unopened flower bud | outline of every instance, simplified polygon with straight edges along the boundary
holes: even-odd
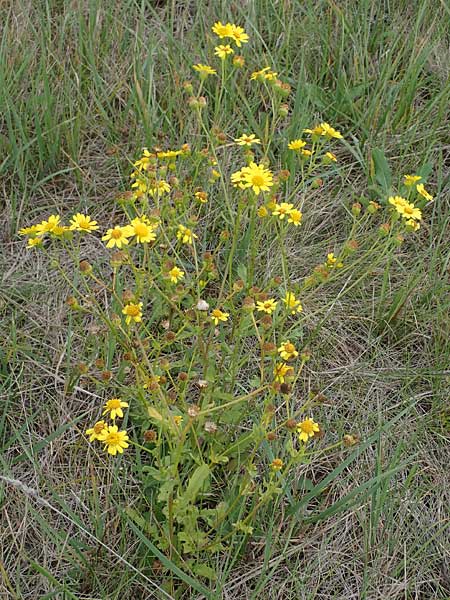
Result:
[[[351,211],[354,216],[359,216],[361,212],[362,206],[360,203],[356,202],[352,204],[352,206]]]
[[[283,117],[287,117],[289,113],[289,105],[287,104],[281,104],[278,111],[279,116],[285,118]]]
[[[157,439],[157,432],[153,430],[146,430],[143,435],[145,443],[146,442],[155,442]]]
[[[240,68],[244,67],[245,63],[245,59],[243,56],[239,55],[235,55],[233,58],[232,63],[234,67]]]
[[[277,434],[274,432],[268,432],[266,437],[268,441],[275,441],[273,440],[277,439]]]
[[[294,419],[288,419],[286,422],[286,428],[292,431],[296,430],[297,425],[297,421]]]
[[[92,271],[92,265],[86,260],[81,260],[79,264],[80,271],[85,275],[89,275]]]
[[[350,447],[355,445],[359,443],[360,439],[360,437],[356,435],[347,434],[343,436],[343,442],[345,446]]]

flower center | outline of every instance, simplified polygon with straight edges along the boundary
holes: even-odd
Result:
[[[261,187],[265,182],[264,177],[261,175],[260,175],[257,174],[252,176],[252,184],[258,187]]]
[[[305,422],[301,424],[301,428],[304,433],[308,433],[308,434],[313,432],[313,424],[309,421],[305,421]]]
[[[127,314],[130,316],[135,316],[139,315],[140,310],[138,306],[131,305],[133,306],[127,306]]]
[[[108,436],[105,441],[106,441],[107,444],[111,445],[115,445],[119,444],[120,440],[120,436],[118,432],[111,432],[113,433],[109,433]]]
[[[108,402],[109,409],[115,409],[120,408],[120,400],[116,399],[113,399]]]
[[[105,427],[104,422],[101,421],[101,422],[96,423],[94,426],[94,432],[97,434],[101,433]]]
[[[290,353],[291,353],[295,352],[295,348],[293,344],[291,343],[286,343],[285,346],[285,352]]]
[[[135,224],[134,231],[135,229],[135,234],[139,237],[145,237],[148,233],[148,228],[145,224],[141,223],[140,223],[136,225]]]
[[[115,239],[120,239],[122,236],[122,232],[120,229],[116,228],[114,229],[113,229],[111,233],[111,237]]]

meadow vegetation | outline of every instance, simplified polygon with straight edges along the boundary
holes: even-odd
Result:
[[[449,426],[449,204],[450,8],[445,2],[309,1],[196,2],[189,3],[125,0],[121,3],[18,0],[0,6],[3,25],[0,53],[0,170],[2,189],[0,324],[1,591],[5,598],[335,598],[450,599],[448,457]]]

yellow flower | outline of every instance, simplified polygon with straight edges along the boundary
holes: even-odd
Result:
[[[231,47],[231,46],[227,44],[228,45],[220,45],[215,47],[215,51],[214,52],[216,56],[223,60],[229,55],[233,53],[234,53],[234,51]]]
[[[194,232],[193,234],[192,230],[180,224],[178,226],[178,230],[176,235],[178,240],[179,240],[184,244],[188,244],[192,245],[194,239],[198,239],[198,237]]]
[[[173,420],[177,426],[180,425],[183,419],[184,418],[180,415],[174,415],[173,418]]]
[[[137,217],[131,221],[130,227],[129,231],[136,237],[136,241],[140,243],[145,243],[154,241],[157,238],[154,232],[155,226],[146,221],[145,218],[139,218]]]
[[[28,239],[27,246],[27,247],[31,248],[34,247],[38,247],[43,245],[43,241],[41,237],[35,237],[37,238],[32,238]]]
[[[314,129],[310,129],[308,128],[303,130],[304,133],[306,133],[310,134],[314,136],[318,136],[322,135],[323,130],[321,125],[318,125],[313,128]]]
[[[102,238],[103,241],[107,241],[106,247],[111,248],[116,247],[120,249],[123,245],[128,245],[128,238],[134,234],[130,230],[129,226],[122,227],[120,226],[115,226],[114,228],[108,229],[106,234]]]
[[[413,231],[416,231],[420,229],[420,223],[414,220],[414,219],[410,219],[405,221],[405,226],[406,224],[407,228]]]
[[[99,228],[96,221],[93,221],[90,216],[80,213],[76,213],[72,218],[70,222],[70,229],[80,231],[86,231],[88,232],[98,230]]]
[[[388,202],[392,205],[398,210],[398,207],[408,203],[406,199],[400,196],[391,196],[388,198]]]
[[[327,162],[329,161],[333,162],[337,162],[337,157],[331,152],[326,152],[325,154],[325,158]]]
[[[122,314],[126,315],[126,324],[129,325],[131,321],[138,322],[142,322],[142,310],[143,302],[136,303],[138,304],[132,303],[128,303],[122,310]]]
[[[272,211],[272,215],[274,216],[278,216],[280,220],[284,219],[286,215],[290,215],[290,214],[293,209],[293,204],[283,202],[280,204],[276,204]]]
[[[39,225],[36,224],[28,227],[22,228],[17,232],[21,235],[33,235],[38,234],[39,230]]]
[[[397,207],[397,211],[401,214],[403,218],[408,219],[422,220],[422,213],[420,209],[415,207],[413,203],[406,202],[406,203]]]
[[[241,47],[242,43],[248,43],[249,39],[248,35],[242,27],[228,24],[231,28],[231,32],[226,36],[231,38],[235,42],[237,47]]]
[[[229,23],[225,25],[220,22],[222,21],[218,21],[213,25],[212,30],[217,36],[221,38],[232,37],[233,33],[233,27],[234,26]]]
[[[324,122],[319,125],[322,129],[322,133],[320,134],[330,139],[333,138],[338,139],[342,139],[343,137],[341,133],[332,127],[328,124],[328,123]]]
[[[411,219],[420,220],[422,216],[421,210],[415,207],[413,203],[409,203],[407,200],[400,196],[393,197],[389,197],[388,202],[395,207],[397,211],[403,218],[407,219]]]
[[[295,348],[294,344],[292,344],[289,340],[287,341],[282,343],[278,349],[278,351],[280,355],[283,360],[289,360],[298,356],[298,352]]]
[[[302,148],[300,152],[303,157],[311,157],[313,153],[313,151],[306,149]]]
[[[133,163],[134,164],[132,165],[138,169],[138,171],[146,170],[149,165],[151,161],[151,158],[155,156],[149,152],[147,148],[143,148],[143,153],[140,159]]]
[[[283,299],[282,300],[286,306],[287,309],[291,311],[291,314],[299,313],[302,312],[303,308],[300,301],[298,300],[293,292],[286,292],[285,298]]]
[[[259,195],[261,191],[269,191],[273,184],[273,176],[270,170],[265,167],[262,163],[258,165],[254,162],[250,162],[249,166],[244,167],[239,171],[232,174],[231,179],[234,185],[236,185],[242,189],[252,188],[255,194]]]
[[[276,72],[271,71],[270,67],[266,67],[258,71],[253,72],[251,75],[250,80],[257,80],[261,81],[266,80],[271,81],[275,80],[277,76]]]
[[[302,149],[306,144],[306,142],[300,139],[295,139],[288,143],[288,148],[291,150],[297,151]]]
[[[123,418],[123,413],[122,408],[125,408],[129,406],[128,403],[124,402],[119,398],[112,398],[105,403],[104,408],[102,415],[106,415],[106,414],[110,413],[110,418],[114,421],[116,417]]]
[[[285,382],[286,377],[292,375],[293,371],[292,367],[290,366],[285,363],[277,363],[273,371],[274,379],[276,382],[283,383]]]
[[[164,193],[168,193],[171,189],[170,184],[165,181],[162,180],[155,182],[149,187],[148,188],[148,192],[151,197],[153,197],[156,195],[161,195]]]
[[[272,470],[277,471],[281,470],[282,469],[284,464],[282,459],[278,458],[275,458],[272,462],[270,466],[271,466]]]
[[[433,196],[426,190],[423,184],[418,184],[416,187],[417,192],[428,201],[432,201],[433,200]]]
[[[185,274],[182,270],[175,266],[169,272],[168,270],[168,274],[172,283],[176,283],[180,280],[184,278]]]
[[[135,181],[132,183],[131,187],[132,189],[136,189],[136,193],[140,194],[141,195],[146,193],[148,188],[146,180],[140,177],[137,177]]]
[[[193,64],[193,69],[200,73],[201,77],[205,78],[209,75],[216,75],[217,71],[211,67],[210,66],[199,63],[194,65]]]
[[[297,209],[292,209],[289,213],[288,219],[288,223],[292,223],[296,227],[300,225],[302,220],[302,212]]]
[[[422,179],[422,177],[417,175],[404,175],[404,185],[408,186],[412,186]]]
[[[332,267],[341,268],[343,267],[343,263],[337,259],[334,255],[334,253],[328,253],[327,256],[327,266]]]
[[[108,453],[114,456],[118,453],[123,453],[123,450],[129,447],[129,445],[127,442],[129,438],[125,430],[119,431],[117,425],[113,425],[106,428],[103,432],[98,439],[104,443]]]
[[[206,204],[208,201],[208,196],[207,192],[201,191],[196,191],[194,195],[200,203]]]
[[[260,138],[256,138],[255,134],[248,134],[244,133],[240,138],[237,138],[233,140],[239,145],[243,146],[250,147],[254,144],[261,144]]]
[[[90,435],[89,441],[92,442],[92,441],[100,439],[100,435],[104,432],[105,429],[107,429],[107,425],[105,421],[102,420],[95,423],[94,426],[86,431],[86,435]]]
[[[219,321],[225,322],[227,321],[229,317],[229,313],[222,312],[221,310],[217,309],[213,309],[211,315],[210,315],[212,320],[216,326],[219,324]]]
[[[41,222],[40,224],[36,225],[36,231],[37,235],[43,235],[46,233],[52,233],[59,230],[58,229],[60,226],[60,216],[56,215],[50,215],[48,219]]]
[[[334,138],[337,139],[342,139],[343,137],[341,133],[332,127],[326,122],[323,122],[311,129],[304,129],[304,132],[312,135],[319,136],[324,136],[330,139]]]
[[[264,312],[270,315],[271,314],[275,311],[278,302],[273,299],[268,299],[270,300],[261,301],[257,301],[256,306],[257,311],[262,312]]]
[[[169,150],[165,151],[162,151],[156,152],[156,157],[159,159],[174,158],[182,154],[184,150]]]
[[[267,217],[269,213],[268,212],[267,208],[264,206],[260,206],[257,211],[257,215],[262,218],[263,218]]]
[[[304,442],[304,443],[308,442],[309,438],[314,437],[314,435],[320,431],[319,425],[312,419],[308,418],[301,422],[297,426],[297,430],[300,441]]]

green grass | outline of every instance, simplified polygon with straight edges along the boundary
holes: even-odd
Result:
[[[321,417],[331,437],[349,430],[359,433],[364,444],[382,425],[386,428],[347,466],[340,450],[299,472],[299,487],[323,486],[323,499],[290,515],[288,506],[261,515],[261,526],[246,551],[216,559],[217,583],[211,585],[211,598],[450,599],[448,458],[450,349],[449,344],[449,206],[450,6],[446,0],[388,1],[254,0],[242,8],[240,3],[198,1],[189,3],[124,0],[120,2],[52,0],[38,2],[15,0],[1,4],[0,83],[0,180],[2,197],[0,319],[0,505],[0,595],[9,598],[166,598],[160,572],[152,567],[156,551],[130,516],[140,497],[138,474],[89,453],[80,434],[93,411],[97,394],[79,385],[68,391],[68,373],[94,342],[69,321],[63,304],[68,291],[40,256],[26,252],[16,230],[54,211],[86,209],[103,223],[115,220],[114,195],[126,185],[130,159],[145,145],[169,146],[198,139],[196,122],[185,102],[180,101],[182,81],[193,77],[191,63],[206,61],[205,41],[215,20],[231,20],[245,26],[251,37],[251,49],[246,49],[249,69],[270,65],[293,87],[289,138],[298,136],[302,128],[322,118],[342,130],[354,150],[344,152],[342,173],[308,197],[302,246],[293,246],[290,259],[302,276],[345,236],[345,207],[367,190],[374,147],[384,150],[396,179],[431,162],[429,185],[436,197],[420,233],[407,239],[387,268],[382,263],[361,287],[348,290],[339,300],[314,343],[314,355],[304,380],[305,389],[320,389],[325,396]],[[217,125],[230,137],[247,130],[263,136],[266,117],[264,108],[249,85],[238,101],[228,96]],[[208,582],[177,573],[191,587],[184,597],[198,598]],[[325,481],[338,467],[339,477]],[[213,205],[211,219],[221,209]],[[272,159],[283,149],[275,147]]]

